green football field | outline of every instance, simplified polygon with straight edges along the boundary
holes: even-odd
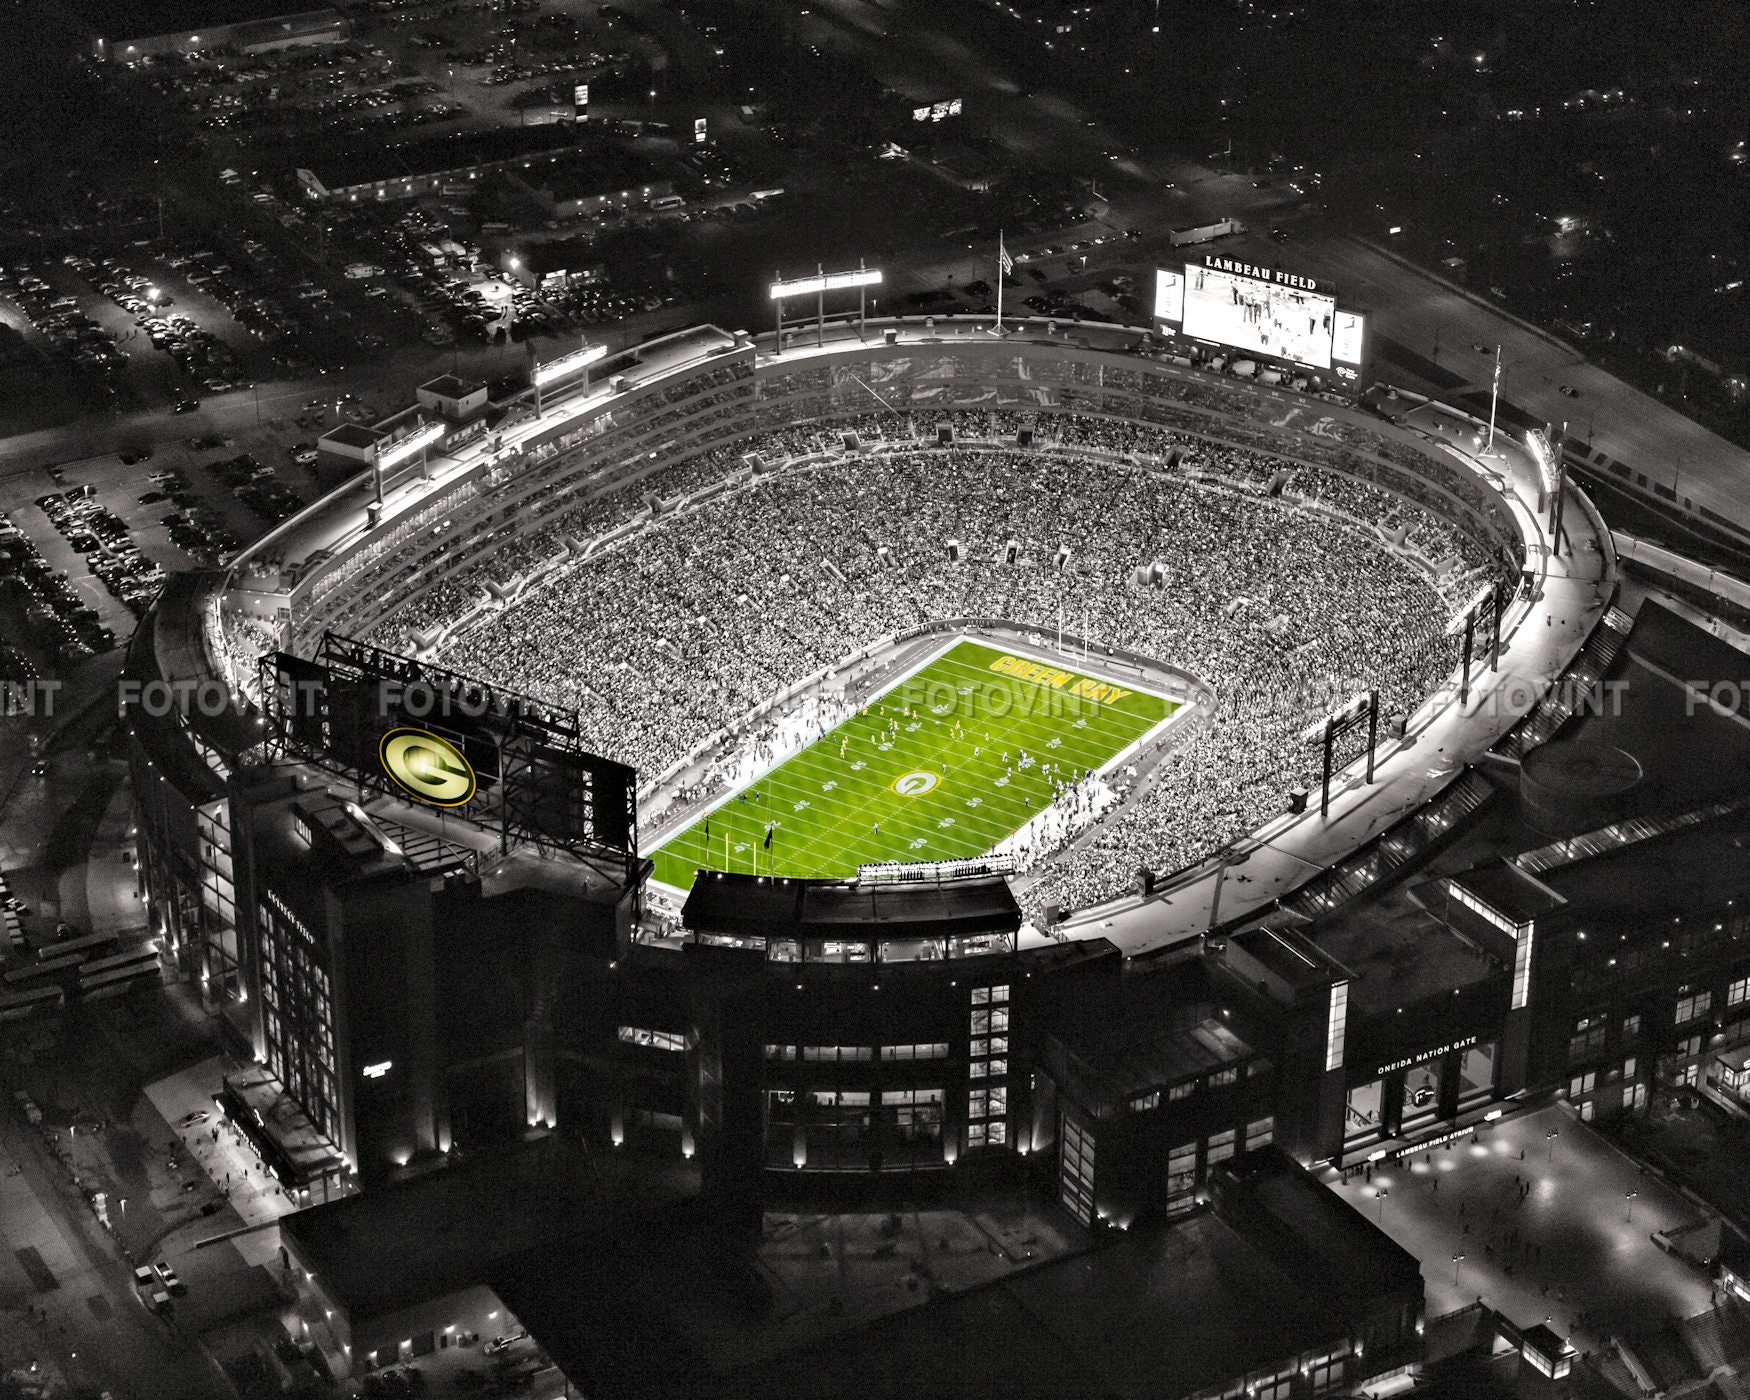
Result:
[[[685,891],[699,868],[804,877],[850,877],[863,865],[883,861],[943,861],[979,857],[1051,803],[1057,780],[1075,780],[1100,767],[1179,708],[1173,700],[1019,654],[963,640],[832,730],[668,840],[654,855],[655,880]]]

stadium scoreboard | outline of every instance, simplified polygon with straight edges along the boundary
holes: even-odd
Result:
[[[273,747],[374,791],[451,812],[500,834],[506,847],[528,844],[607,862],[630,873],[636,864],[635,770],[585,750],[574,713],[330,632],[313,660],[282,652],[263,658],[262,694]]]
[[[1313,278],[1223,255],[1210,254],[1182,266],[1157,268],[1153,316],[1159,329],[1264,358],[1328,372],[1349,380],[1357,377],[1365,353],[1366,319],[1362,313],[1337,307],[1333,289]]]

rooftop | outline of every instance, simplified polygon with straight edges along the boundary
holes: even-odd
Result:
[[[295,1213],[280,1223],[332,1296],[346,1305],[357,1318],[435,1298],[490,1277],[502,1264],[538,1246],[560,1247],[569,1236],[582,1236],[593,1213],[581,1182],[587,1178],[569,1160],[569,1151],[557,1139],[548,1138],[504,1153],[482,1154],[411,1181]]]
[[[339,12],[327,6],[283,0],[154,0],[144,7],[135,0],[76,0],[72,7],[95,34],[113,42],[189,31],[192,35],[201,29],[324,13],[340,19]]]
[[[532,161],[570,147],[574,137],[569,123],[519,127],[509,127],[461,133],[402,144],[319,148],[306,151],[297,164],[314,172],[328,190],[343,189],[350,186],[453,171],[522,158]]]
[[[619,146],[603,143],[570,152],[548,163],[536,167],[523,177],[526,183],[556,201],[565,201],[612,193],[669,179],[647,160]]]
[[[952,1394],[958,1400],[1020,1396],[1106,1397],[1184,1394],[1296,1356],[1344,1334],[1341,1324],[1324,1309],[1319,1287],[1297,1284],[1225,1222],[1206,1212],[1153,1233],[1138,1231],[1105,1250],[1060,1261],[906,1312],[777,1360],[731,1374],[718,1393],[739,1400],[807,1395],[817,1400],[908,1400],[922,1394]],[[951,1386],[942,1385],[944,1357],[956,1358]],[[919,1382],[936,1376],[934,1388]]]
[[[716,873],[694,882],[683,910],[683,921],[690,930],[775,937],[843,937],[846,929],[876,928],[877,936],[912,937],[1017,931],[1021,913],[1006,879],[998,876],[929,883],[841,882]]]
[[[379,436],[375,431],[362,425],[353,423],[344,423],[325,433],[318,439],[318,446],[326,443],[341,446],[364,448],[371,448],[377,443]]]
[[[479,383],[464,380],[452,374],[445,374],[418,386],[420,390],[445,398],[460,399],[484,387]]]

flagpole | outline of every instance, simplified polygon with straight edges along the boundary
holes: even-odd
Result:
[[[998,280],[997,284],[996,317],[993,334],[1001,335],[1003,331],[1002,313],[1003,308],[1004,272],[1003,266],[1006,253],[1002,231],[999,232]]]
[[[1501,371],[1501,347],[1498,343],[1495,353],[1495,363],[1492,381],[1490,403],[1490,415],[1487,440],[1483,454],[1488,455],[1492,450],[1496,419],[1496,409]]]

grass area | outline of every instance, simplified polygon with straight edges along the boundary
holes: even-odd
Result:
[[[963,640],[667,842],[654,856],[656,880],[684,891],[699,868],[822,878],[854,876],[859,865],[883,861],[943,861],[980,856],[1052,802],[1055,784],[1099,768],[1178,709],[1178,702],[1026,656]]]

